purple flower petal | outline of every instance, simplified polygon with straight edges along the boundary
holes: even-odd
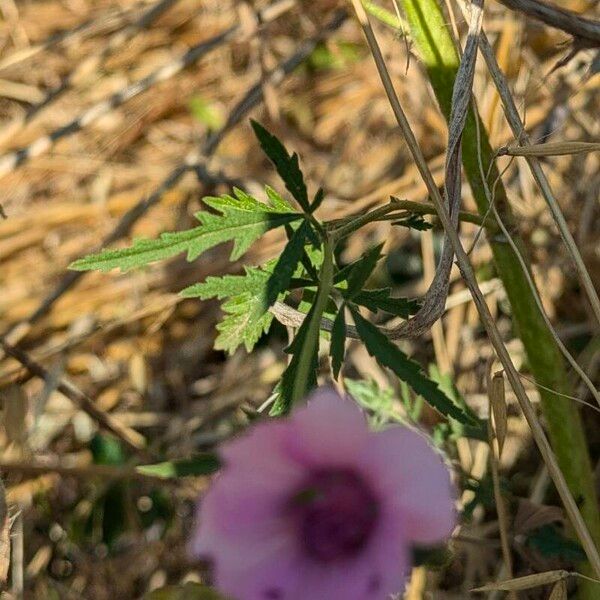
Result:
[[[456,523],[456,511],[454,505],[454,495],[449,471],[440,453],[434,450],[424,436],[408,428],[396,426],[383,431],[372,434],[371,440],[361,459],[365,469],[372,473],[386,502],[404,522],[405,534],[410,541],[423,544],[429,544],[443,541],[449,537]]]
[[[336,600],[340,598],[347,600],[381,600],[393,593],[403,592],[406,577],[410,569],[407,546],[397,519],[391,519],[382,519],[369,544],[360,555],[350,561],[329,565],[312,564],[305,572],[303,579],[305,596],[299,595],[297,600],[304,598],[321,598],[325,600]]]
[[[452,531],[455,519],[449,473],[441,456],[416,432],[398,427],[377,433],[370,433],[363,415],[352,401],[342,398],[331,388],[318,390],[310,399],[307,406],[298,410],[287,420],[275,420],[257,425],[247,434],[225,445],[222,452],[224,466],[200,504],[197,528],[190,548],[193,554],[213,559],[216,585],[226,594],[237,600],[383,600],[393,593],[402,592],[409,569],[410,545],[414,542],[429,543],[442,540]]]
[[[351,399],[342,397],[332,388],[326,387],[318,390],[309,396],[307,406],[295,412],[290,419],[290,425],[293,431],[287,445],[287,450],[294,459],[306,467],[335,466],[353,465],[365,445],[369,440],[369,433],[363,413]]]

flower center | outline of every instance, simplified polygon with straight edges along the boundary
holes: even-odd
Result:
[[[292,497],[291,506],[294,515],[297,519],[303,548],[309,557],[320,562],[329,562],[339,559],[351,557],[364,548],[373,530],[379,513],[377,500],[364,479],[351,470],[341,469],[324,469],[313,472],[304,484]]]

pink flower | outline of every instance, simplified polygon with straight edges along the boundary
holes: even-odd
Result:
[[[403,590],[410,566],[411,544],[436,544],[448,538],[456,522],[450,474],[441,455],[432,448],[421,434],[404,427],[392,427],[384,431],[370,432],[361,411],[352,401],[342,398],[331,388],[322,388],[314,393],[306,406],[296,411],[289,419],[268,421],[254,426],[248,434],[226,445],[222,452],[224,467],[201,502],[198,518],[200,526],[194,531],[191,549],[194,555],[211,559],[214,565],[216,583],[222,592],[238,600],[380,600]]]

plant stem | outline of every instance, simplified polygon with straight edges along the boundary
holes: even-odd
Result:
[[[566,368],[559,350],[537,306],[529,288],[526,275],[512,249],[505,241],[495,236],[490,239],[497,270],[504,284],[512,309],[514,322],[525,348],[532,373],[538,383],[561,394],[572,393]],[[596,545],[600,545],[600,516],[594,485],[594,476],[587,447],[582,420],[577,407],[570,401],[540,387],[541,402],[551,441],[561,469],[573,495],[577,499],[582,514]],[[424,63],[441,108],[447,119],[450,113],[453,84],[459,62],[459,58],[442,12],[436,0],[403,0],[406,15],[410,25],[413,39]],[[488,213],[489,204],[484,183],[481,177],[479,162],[481,157],[484,172],[490,172],[490,180],[496,180],[499,176],[487,135],[479,117],[470,111],[463,134],[462,148],[464,169],[480,214]],[[516,232],[516,225],[503,184],[500,180],[495,192],[495,205],[503,221],[508,227],[522,255],[526,256],[522,241]],[[580,598],[592,599],[598,597],[598,586],[581,584]]]
[[[309,380],[309,376],[314,354],[318,350],[321,322],[333,285],[334,259],[333,251],[334,247],[333,241],[329,236],[325,236],[323,247],[323,261],[320,272],[320,280],[306,335],[306,339],[300,354],[292,397],[292,407],[306,396],[306,385]]]
[[[367,224],[376,221],[393,219],[401,217],[405,215],[389,215],[395,211],[400,211],[423,215],[437,215],[436,209],[432,204],[407,200],[400,200],[394,198],[389,204],[382,206],[362,215],[356,216],[352,216],[339,222],[332,224],[331,235],[338,241],[356,231]],[[482,226],[485,220],[479,215],[465,211],[461,211],[458,218],[462,221]],[[493,226],[494,222],[488,221],[485,226]]]

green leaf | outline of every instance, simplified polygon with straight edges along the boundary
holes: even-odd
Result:
[[[143,596],[143,600],[226,600],[226,598],[210,587],[194,582],[188,582],[182,585],[177,585],[167,586],[153,591]]]
[[[181,293],[185,298],[197,297],[204,300],[209,298],[228,299],[221,307],[225,315],[221,322],[216,327],[219,333],[215,341],[215,349],[232,353],[243,343],[247,352],[251,351],[259,339],[270,327],[273,317],[268,308],[266,301],[267,286],[272,275],[271,269],[275,266],[271,261],[263,269],[255,267],[244,267],[245,275],[228,275],[221,277],[208,277],[205,282],[192,285],[184,289]]]
[[[352,298],[353,302],[367,308],[372,312],[376,313],[380,310],[399,317],[406,318],[410,315],[416,313],[420,307],[420,303],[416,300],[400,297],[392,297],[390,288],[383,288],[379,289],[373,289],[363,290],[357,294]]]
[[[360,406],[373,413],[374,417],[373,421],[373,426],[378,426],[400,421],[398,411],[394,411],[394,400],[395,396],[394,391],[390,388],[380,388],[376,381],[372,379],[366,380],[354,380],[346,378],[344,384],[349,393],[357,402]]]
[[[138,239],[128,248],[107,250],[79,259],[70,265],[71,269],[82,271],[96,269],[106,272],[114,268],[119,268],[124,271],[186,252],[188,261],[192,261],[208,249],[233,239],[234,243],[230,259],[236,260],[245,253],[252,244],[268,230],[287,224],[302,217],[299,213],[282,213],[248,195],[240,190],[235,190],[236,197],[225,195],[218,197],[207,197],[202,200],[221,214],[215,214],[205,211],[198,212],[195,216],[202,224],[190,230],[164,233],[157,239]]]
[[[360,260],[355,263],[348,275],[348,285],[347,289],[344,293],[345,298],[350,300],[361,291],[365,283],[373,271],[377,263],[382,257],[381,251],[383,247],[383,243],[370,249],[362,256]]]
[[[526,545],[540,552],[543,557],[550,559],[560,559],[575,563],[585,560],[586,556],[580,544],[564,535],[555,524],[547,524],[537,529],[527,536]]]
[[[143,474],[164,478],[177,478],[191,476],[209,475],[215,473],[220,467],[220,462],[218,458],[215,454],[209,452],[200,454],[188,459],[180,459],[153,464],[136,466],[136,470]]]
[[[275,190],[271,186],[265,185],[265,191],[270,202],[272,207],[279,212],[295,212],[294,209],[288,201],[284,198]]]
[[[288,349],[293,354],[292,358],[281,379],[279,389],[279,395],[270,413],[278,416],[289,411],[293,403],[305,396],[307,392],[317,384],[317,377],[319,342],[321,327],[321,320],[328,304],[331,300],[330,295],[333,283],[333,243],[331,239],[325,238],[323,246],[323,261],[320,273],[319,287],[313,304]]]
[[[204,282],[191,285],[180,292],[183,297],[192,298],[196,297],[204,300],[212,298],[222,299],[246,293],[259,294],[264,290],[271,275],[272,265],[267,264],[263,268],[243,266],[245,275],[226,275],[221,277],[211,276],[207,277]]]
[[[344,358],[346,337],[345,306],[342,304],[335,318],[331,332],[331,342],[330,346],[331,366],[334,379],[337,380]]]
[[[424,219],[423,215],[413,214],[405,218],[394,221],[390,224],[397,226],[401,226],[419,231],[423,231],[431,229],[433,225]]]
[[[296,153],[290,156],[285,148],[278,138],[269,132],[261,125],[257,122],[251,119],[251,124],[262,149],[274,165],[279,175],[284,182],[288,190],[305,212],[310,212],[310,206],[308,200],[307,190],[302,173],[299,167],[299,159]]]
[[[219,334],[215,340],[215,349],[224,351],[231,355],[243,342],[246,352],[251,352],[257,342],[269,329],[273,319],[273,315],[264,309],[264,295],[253,295],[245,293],[231,298],[223,303],[221,307],[226,316],[215,326]]]
[[[296,273],[299,264],[304,254],[304,247],[311,230],[311,226],[309,222],[304,220],[298,228],[292,235],[289,241],[282,252],[267,283],[265,305],[265,310],[269,308],[277,299],[280,294],[288,290],[292,277]]]
[[[208,277],[204,283],[194,284],[180,292],[185,297],[229,299],[221,306],[226,316],[217,326],[219,333],[215,341],[215,348],[232,353],[243,343],[248,353],[270,326],[274,317],[268,310],[276,300],[282,298],[291,286],[292,277],[298,271],[310,225],[306,220],[293,233],[290,240],[277,260],[271,261],[263,268],[244,267],[245,275],[227,275],[223,277]]]
[[[297,309],[299,312],[308,313],[314,302],[318,291],[313,287],[306,287],[303,291],[302,297]],[[334,320],[338,312],[338,307],[332,298],[329,298],[322,316],[330,320]]]
[[[303,349],[306,342],[310,319],[315,309],[315,305],[313,304],[292,342],[286,351],[293,354],[292,358],[284,372],[276,389],[277,397],[269,413],[272,416],[281,416],[287,414],[291,408],[293,400],[294,392],[296,386],[302,386],[304,393],[317,386],[317,378],[316,374],[318,365],[318,343],[315,347],[311,357],[311,366],[308,381],[297,381],[298,370],[298,366]]]
[[[200,96],[195,96],[189,102],[189,108],[192,115],[196,120],[202,123],[211,131],[217,130],[223,126],[225,122],[225,117],[223,112],[217,104],[208,101]]]
[[[416,393],[420,395],[434,408],[444,416],[451,417],[464,424],[474,424],[472,417],[454,403],[439,389],[437,385],[426,376],[419,364],[413,361],[372,324],[361,316],[356,307],[350,306],[358,333],[370,355],[374,357],[380,364],[389,368],[402,380],[407,382]]]
[[[470,415],[472,420],[477,425],[466,425],[453,419],[449,419],[449,431],[447,435],[448,439],[457,440],[461,438],[475,439],[486,442],[488,438],[487,423],[485,419],[480,419],[468,405],[458,389],[454,384],[453,379],[448,373],[442,373],[436,364],[429,364],[429,376],[438,386],[455,404],[463,409],[466,413]]]
[[[319,208],[323,201],[325,197],[325,193],[323,189],[324,188],[319,188],[310,206],[310,212],[313,213]]]

